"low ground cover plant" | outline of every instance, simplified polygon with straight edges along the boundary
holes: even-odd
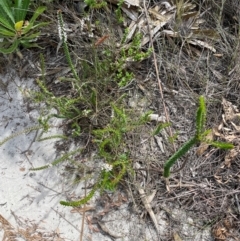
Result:
[[[118,88],[127,85],[134,76],[124,69],[128,58],[132,57],[132,61],[138,61],[149,56],[150,51],[144,54],[140,48],[140,35],[137,35],[135,39],[128,49],[123,48],[120,52],[120,58],[113,63],[113,57],[111,51],[103,49],[102,53],[108,57],[104,60],[100,60],[95,50],[92,50],[96,62],[92,65],[84,62],[83,66],[85,75],[79,75],[77,70],[72,60],[72,57],[68,42],[68,37],[66,33],[62,12],[57,11],[59,38],[62,44],[65,56],[72,73],[72,78],[61,78],[60,82],[71,83],[72,94],[57,96],[48,88],[45,78],[45,62],[42,54],[40,58],[42,76],[36,80],[41,90],[33,93],[34,100],[38,102],[45,102],[49,108],[53,108],[57,110],[57,114],[42,115],[39,119],[39,123],[46,132],[50,127],[48,123],[50,119],[54,117],[61,118],[67,121],[72,131],[69,138],[80,138],[84,132],[92,136],[92,141],[96,147],[98,152],[98,156],[104,161],[102,168],[99,170],[98,177],[91,191],[83,199],[75,201],[60,201],[61,204],[67,206],[78,206],[84,204],[90,200],[96,191],[110,190],[114,190],[123,179],[127,172],[131,172],[131,163],[125,143],[125,134],[142,125],[146,124],[149,120],[148,113],[144,114],[138,118],[131,118],[131,111],[124,110],[123,103],[126,94],[119,95]],[[84,148],[80,148],[68,153],[48,164],[43,166],[31,169],[36,171],[55,166],[71,158],[77,153],[81,153]],[[108,88],[113,88],[117,91],[111,95],[107,94]],[[89,73],[94,82],[89,82]],[[127,78],[128,74],[132,78]]]

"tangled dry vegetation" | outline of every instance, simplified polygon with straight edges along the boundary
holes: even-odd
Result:
[[[120,55],[121,38],[126,37],[124,48],[128,49],[136,33],[142,33],[141,50],[146,52],[149,47],[153,47],[153,54],[144,59],[136,61],[128,57],[122,67],[125,72],[130,71],[135,74],[126,86],[119,88],[114,81],[107,82],[106,86],[101,86],[101,95],[98,100],[101,111],[96,112],[96,116],[90,120],[86,118],[80,124],[90,129],[94,126],[105,126],[111,114],[103,103],[111,97],[117,99],[125,93],[124,107],[132,113],[133,119],[150,109],[155,115],[154,120],[127,133],[125,137],[125,143],[130,151],[130,157],[135,175],[127,178],[123,184],[125,191],[130,192],[136,197],[139,193],[151,196],[151,190],[155,190],[149,211],[157,214],[163,207],[171,216],[171,205],[177,205],[180,209],[187,210],[195,218],[212,227],[212,235],[215,240],[239,240],[240,212],[240,158],[239,154],[240,146],[240,67],[240,43],[239,39],[240,13],[240,3],[236,0],[229,1],[219,0],[198,0],[146,1],[145,6],[138,1],[122,1],[110,0],[105,8],[86,10],[87,17],[82,17],[72,3],[61,2],[49,4],[47,18],[53,22],[42,31],[42,36],[38,40],[43,50],[23,50],[21,62],[15,55],[11,64],[16,66],[21,76],[40,76],[39,57],[40,51],[44,54],[46,70],[46,84],[57,96],[74,94],[71,83],[58,81],[60,77],[70,77],[70,71],[63,57],[64,55],[58,41],[56,10],[61,9],[66,23],[69,45],[72,57],[81,78],[90,85],[97,79],[106,80],[106,72],[100,72],[104,66],[100,64],[107,58],[106,49],[111,49],[111,62],[117,62]],[[162,175],[163,164],[194,132],[196,105],[199,94],[205,96],[208,110],[207,125],[212,131],[208,138],[234,143],[235,148],[230,151],[222,151],[210,148],[206,145],[202,145],[192,150],[183,157],[173,169],[173,174],[169,181],[169,190],[167,190]],[[170,122],[171,126],[155,136],[151,135],[159,122]],[[181,229],[173,222],[164,240],[172,240],[174,229],[181,236]],[[90,68],[82,65],[89,62],[95,70],[99,65],[98,76],[92,76]],[[119,23],[114,11],[121,9],[123,22]],[[140,206],[147,202],[140,198],[133,201]],[[86,132],[80,137],[87,142],[91,136]],[[94,145],[90,143],[87,149],[93,152]],[[115,75],[109,71],[107,79]],[[124,30],[127,26],[129,31],[125,34]],[[182,236],[183,241],[190,238]],[[141,189],[135,188],[141,184]],[[66,132],[69,127],[66,123]]]

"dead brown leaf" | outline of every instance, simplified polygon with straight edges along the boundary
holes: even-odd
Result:
[[[87,207],[80,208],[76,207],[71,210],[70,212],[73,213],[81,213],[90,211],[94,211],[95,209],[95,207],[91,206],[85,206]]]
[[[220,227],[215,227],[217,228],[213,229],[213,235],[216,241],[222,241],[226,240],[227,236],[228,236],[228,232],[227,232],[226,228],[219,226]]]
[[[232,104],[232,103],[228,101],[224,98],[222,99],[222,103],[224,114],[224,116],[226,121],[230,120],[230,121],[235,119],[240,118],[240,114],[239,111],[236,106]]]
[[[88,225],[88,228],[93,232],[100,232],[100,231],[95,225],[94,227],[92,221],[93,223],[93,218],[90,216],[86,216],[86,220]]]
[[[151,196],[149,197],[147,197],[145,193],[144,189],[140,188],[138,188],[139,193],[142,201],[144,205],[144,206],[148,213],[151,218],[152,221],[156,229],[157,234],[159,235],[158,226],[157,220],[155,215],[152,209],[151,205],[149,201],[153,201],[152,200],[154,197],[156,193],[156,191],[155,189]]]
[[[227,166],[229,169],[231,165],[231,163],[239,153],[239,145],[237,148],[233,149],[230,150],[227,154],[224,159],[224,163],[226,167]]]
[[[174,233],[173,236],[174,237],[174,241],[182,241],[182,240],[178,234],[176,233]]]
[[[240,126],[240,115],[239,111],[235,105],[223,98],[222,101],[223,110],[224,114],[222,116],[222,121],[219,125],[218,128],[214,128],[213,131],[213,135],[227,142],[232,143],[235,145],[234,149],[229,150],[225,156],[224,161],[224,165],[228,168],[230,168],[232,161],[239,155],[240,147],[240,140],[239,136]]]
[[[209,146],[210,145],[204,142],[202,142],[198,148],[196,153],[197,153],[198,156],[201,156],[208,148]],[[212,141],[214,136],[213,132],[211,130],[211,133],[210,131],[206,137],[207,140]]]

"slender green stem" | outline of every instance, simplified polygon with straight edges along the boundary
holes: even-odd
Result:
[[[67,35],[64,28],[64,24],[61,12],[59,9],[58,13],[59,35],[59,36],[63,43],[64,52],[69,66],[70,67],[75,79],[80,82],[80,79],[74,66],[72,62],[70,54],[67,43]]]
[[[192,146],[198,142],[197,138],[195,136],[188,141],[177,151],[172,155],[164,165],[164,177],[167,178],[170,176],[170,169],[174,163],[188,151],[189,151]]]
[[[8,141],[14,138],[23,134],[31,132],[31,131],[41,129],[41,126],[32,126],[34,127],[30,127],[23,130],[19,132],[13,134],[5,138],[1,141],[0,142],[0,146],[1,146]]]
[[[219,142],[211,141],[206,140],[205,138],[208,132],[209,131],[205,131],[206,113],[206,108],[205,101],[203,96],[200,96],[199,101],[199,106],[197,110],[196,123],[196,131],[194,137],[193,137],[188,141],[176,152],[168,159],[164,166],[164,172],[163,174],[166,179],[170,176],[170,169],[174,163],[188,151],[194,145],[199,143],[200,142],[206,142],[215,147],[223,149],[232,149],[234,146],[230,143]]]
[[[60,201],[60,204],[66,206],[78,207],[82,205],[87,203],[93,196],[95,192],[96,192],[99,187],[99,186],[98,182],[88,194],[87,196],[80,200],[74,201]]]
[[[200,96],[199,101],[199,106],[197,111],[196,122],[196,133],[195,135],[198,139],[200,141],[202,137],[202,135],[204,132],[205,125],[206,121],[206,108],[205,101],[203,96]]]
[[[65,154],[61,157],[53,161],[53,162],[43,166],[35,168],[30,168],[31,171],[37,171],[45,169],[50,167],[55,166],[60,163],[64,161],[71,156],[79,152],[83,151],[83,148],[79,148],[75,150],[66,154]]]

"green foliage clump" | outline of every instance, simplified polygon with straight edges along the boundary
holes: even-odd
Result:
[[[145,52],[144,53],[141,49],[141,43],[142,35],[138,32],[133,38],[132,42],[129,44],[122,47],[119,55],[120,55],[117,60],[113,65],[112,63],[112,68],[117,70],[116,76],[116,80],[118,84],[119,87],[123,87],[127,85],[134,77],[134,73],[128,70],[127,69],[127,64],[129,63],[138,62],[143,60],[149,57],[153,50],[149,49]],[[124,44],[128,31],[128,29],[126,29],[123,39],[122,44]]]
[[[125,139],[126,133],[146,123],[149,119],[147,113],[134,122],[130,117],[130,113],[126,113],[125,109],[120,107],[124,96],[120,96],[116,95],[117,91],[112,96],[104,92],[112,88],[117,90],[119,86],[124,86],[135,76],[129,71],[125,70],[128,59],[132,61],[140,61],[149,56],[150,52],[144,54],[141,50],[141,35],[136,35],[128,47],[123,47],[118,53],[119,59],[111,49],[103,49],[102,53],[104,58],[99,57],[96,48],[87,54],[92,55],[93,62],[92,64],[87,61],[81,60],[81,80],[79,77],[76,66],[73,63],[69,48],[67,42],[67,36],[64,28],[64,24],[61,11],[57,11],[60,42],[63,46],[65,56],[68,64],[71,70],[72,76],[67,78],[63,77],[58,79],[59,82],[68,82],[71,89],[71,94],[64,94],[60,96],[56,96],[53,91],[49,90],[45,78],[45,63],[42,54],[40,57],[42,76],[36,80],[41,91],[33,92],[34,101],[40,102],[44,101],[49,109],[53,108],[57,110],[57,114],[42,115],[38,120],[46,132],[49,127],[48,121],[53,117],[62,118],[67,120],[68,125],[72,130],[71,138],[79,137],[84,131],[81,121],[86,118],[89,126],[86,131],[93,139],[92,141],[97,148],[99,157],[103,160],[105,165],[99,172],[92,189],[83,199],[75,201],[61,201],[61,205],[72,206],[78,206],[84,204],[90,200],[96,191],[110,190],[114,190],[123,179],[130,167],[131,162],[129,156],[128,149],[125,143]],[[31,170],[40,170],[54,166],[66,160],[71,160],[71,157],[82,150],[78,150],[68,153],[48,164]],[[95,125],[93,121],[102,111],[104,114],[104,123],[100,125]],[[115,60],[115,64],[110,64]]]
[[[122,23],[124,20],[122,13],[122,12],[121,8],[124,2],[124,0],[120,0],[117,4],[118,7],[117,8],[115,11],[117,18],[119,23]]]
[[[104,128],[102,129],[93,130],[93,134],[95,138],[94,142],[98,145],[99,155],[105,162],[111,168],[108,170],[104,168],[101,171],[96,182],[92,189],[87,196],[80,200],[67,202],[68,201],[61,201],[60,204],[68,206],[78,206],[84,204],[89,201],[97,190],[101,191],[106,190],[114,190],[124,177],[128,170],[131,170],[130,165],[130,160],[126,152],[126,148],[125,144],[124,139],[125,134],[131,130],[133,130],[140,125],[144,124],[148,121],[148,117],[149,113],[147,113],[141,117],[138,121],[131,121],[131,118],[127,115],[123,109],[118,108],[114,105],[112,105],[113,110],[113,114],[111,122]]]
[[[104,1],[92,0],[84,0],[84,1],[90,8],[91,9],[97,9],[104,8],[107,4],[107,2],[103,0]]]
[[[42,22],[35,24],[36,19],[44,12],[46,8],[42,6],[38,7],[34,12],[32,17],[27,22],[26,16],[29,9],[30,0],[15,0],[13,4],[12,1],[6,0],[0,0],[0,39],[2,40],[0,43],[0,52],[6,54],[12,53],[17,49],[19,45],[29,48],[30,47],[40,47],[34,42],[41,33],[36,31],[41,27],[45,26],[49,23],[45,22]]]

